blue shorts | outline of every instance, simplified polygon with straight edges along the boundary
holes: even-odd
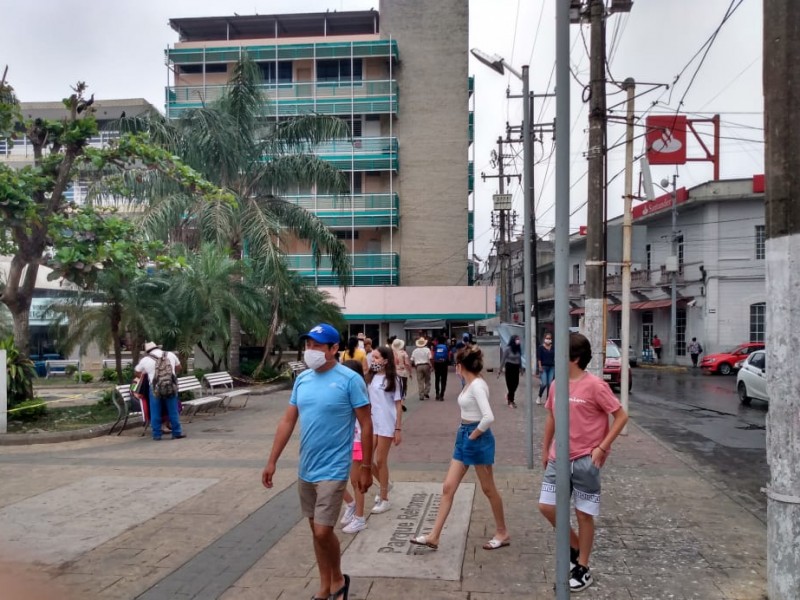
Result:
[[[460,461],[466,466],[485,465],[493,465],[494,461],[495,447],[495,439],[490,429],[485,431],[482,435],[475,440],[470,440],[469,436],[477,426],[477,422],[469,424],[462,424],[457,431],[453,455],[453,459]]]

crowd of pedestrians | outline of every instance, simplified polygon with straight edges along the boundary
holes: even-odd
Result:
[[[298,483],[302,514],[309,519],[320,579],[319,590],[312,600],[347,600],[350,578],[341,572],[339,543],[333,529],[338,520],[344,533],[355,534],[367,527],[365,497],[374,481],[377,486],[371,513],[378,516],[391,510],[390,448],[403,442],[403,418],[409,378],[417,377],[420,402],[429,399],[431,370],[434,374],[435,400],[445,401],[448,369],[452,361],[461,384],[457,399],[461,418],[457,428],[451,462],[444,479],[438,513],[431,531],[411,538],[409,543],[437,551],[456,492],[470,466],[474,468],[494,517],[494,533],[482,548],[495,551],[511,544],[511,536],[505,520],[502,498],[494,481],[495,439],[490,427],[494,420],[488,385],[483,376],[485,355],[467,332],[458,341],[420,336],[410,357],[402,339],[390,339],[387,346],[375,345],[362,334],[348,339],[347,348],[339,353],[339,333],[329,324],[319,324],[301,338],[305,341],[304,360],[309,369],[297,377],[288,408],[279,424],[261,482],[272,488],[277,462],[299,420],[300,428]],[[600,471],[628,417],[604,380],[584,371],[592,356],[589,340],[574,332],[569,340],[569,355],[570,481],[578,527],[570,536],[571,555],[570,590],[581,591],[593,583],[589,563],[594,537],[594,518],[600,513]],[[555,524],[555,388],[561,383],[553,381],[555,357],[551,334],[547,334],[537,352],[537,365],[542,382],[537,403],[543,402],[548,413],[542,442],[544,475],[539,498],[539,510],[550,523]],[[515,394],[524,365],[520,339],[515,335],[501,355],[500,371],[505,373],[508,406],[516,408]],[[346,488],[348,479],[353,487],[352,495]]]

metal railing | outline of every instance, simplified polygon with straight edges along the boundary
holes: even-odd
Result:
[[[388,285],[399,285],[399,255],[395,253],[358,253],[349,255],[352,271],[350,284],[357,286]],[[313,280],[316,285],[341,285],[339,279],[333,272],[329,256],[322,256],[318,267],[315,263],[313,255],[301,254],[293,254],[286,257],[289,268],[306,279]]]
[[[398,227],[399,198],[397,193],[383,193],[381,194],[359,194],[335,196],[331,195],[293,195],[283,196],[284,200],[302,207],[318,216],[326,226],[336,229],[355,227]]]
[[[33,146],[26,135],[12,141],[0,140],[0,159],[16,160],[29,159],[33,159]],[[118,131],[102,131],[88,139],[88,145],[92,147],[104,147],[111,141],[119,138],[120,134]]]

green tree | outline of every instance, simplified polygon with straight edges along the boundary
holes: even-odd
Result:
[[[150,144],[147,135],[126,133],[110,146],[102,149],[89,147],[89,140],[97,131],[97,124],[93,114],[93,97],[85,98],[86,84],[79,82],[70,96],[63,101],[68,115],[64,120],[34,119],[14,123],[14,131],[23,131],[33,149],[34,163],[17,170],[0,163],[0,215],[5,231],[0,252],[12,256],[5,284],[0,292],[0,300],[12,314],[15,340],[22,355],[29,353],[29,313],[39,268],[45,261],[45,251],[51,243],[48,236],[53,218],[66,214],[72,208],[65,195],[69,186],[79,175],[84,178],[105,178],[114,173],[132,172],[142,177],[155,171],[178,183],[190,194],[198,194],[228,206],[235,201],[232,195],[211,184],[165,149]],[[16,98],[4,86],[0,91],[0,128],[5,128],[6,114],[18,117],[15,107]],[[127,192],[118,179],[108,179],[112,189],[121,194]]]
[[[219,187],[232,191],[238,199],[236,203],[215,202],[201,203],[164,183],[161,178],[129,179],[129,184],[138,190],[137,195],[156,198],[144,222],[148,230],[166,238],[197,244],[197,239],[211,241],[228,250],[234,261],[246,257],[256,264],[275,265],[282,256],[282,249],[291,236],[306,241],[318,262],[326,254],[344,286],[350,279],[350,264],[346,247],[314,214],[280,197],[298,186],[315,185],[321,193],[339,193],[347,190],[347,181],[341,172],[312,153],[316,144],[330,139],[349,137],[348,125],[337,118],[312,115],[277,122],[266,114],[267,100],[260,91],[261,74],[256,64],[245,57],[234,66],[229,84],[221,98],[208,106],[190,111],[176,121],[167,121],[157,115],[145,122],[133,121],[127,125],[134,130],[146,128],[151,136]],[[228,366],[233,373],[239,372],[240,324],[232,311],[230,325]]]

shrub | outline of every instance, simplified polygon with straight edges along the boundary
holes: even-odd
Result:
[[[103,406],[111,406],[113,403],[113,399],[116,392],[114,388],[110,388],[102,391],[101,399],[98,401],[98,405]]]
[[[120,384],[130,382],[133,378],[134,371],[132,366],[126,366],[122,371],[123,380],[118,382],[116,370],[115,368],[103,368],[102,372],[101,381],[107,382],[118,383]]]
[[[208,370],[199,368],[196,368],[191,374],[198,378],[201,382],[205,374],[209,372]]]
[[[65,373],[67,377],[72,377],[77,373],[78,369],[78,367],[74,365],[70,364],[65,367]]]
[[[12,419],[23,421],[32,421],[42,417],[47,413],[47,406],[41,398],[36,397],[31,399],[25,400],[17,404],[14,410],[11,414]]]
[[[74,382],[91,383],[94,379],[93,374],[86,372],[81,372],[80,377],[76,372],[74,375]]]
[[[7,372],[7,395],[8,407],[12,408],[33,397],[33,386],[32,381],[35,375],[34,363],[27,357],[20,354],[13,341],[13,336],[0,340],[0,349],[6,350],[7,354],[5,367]]]

